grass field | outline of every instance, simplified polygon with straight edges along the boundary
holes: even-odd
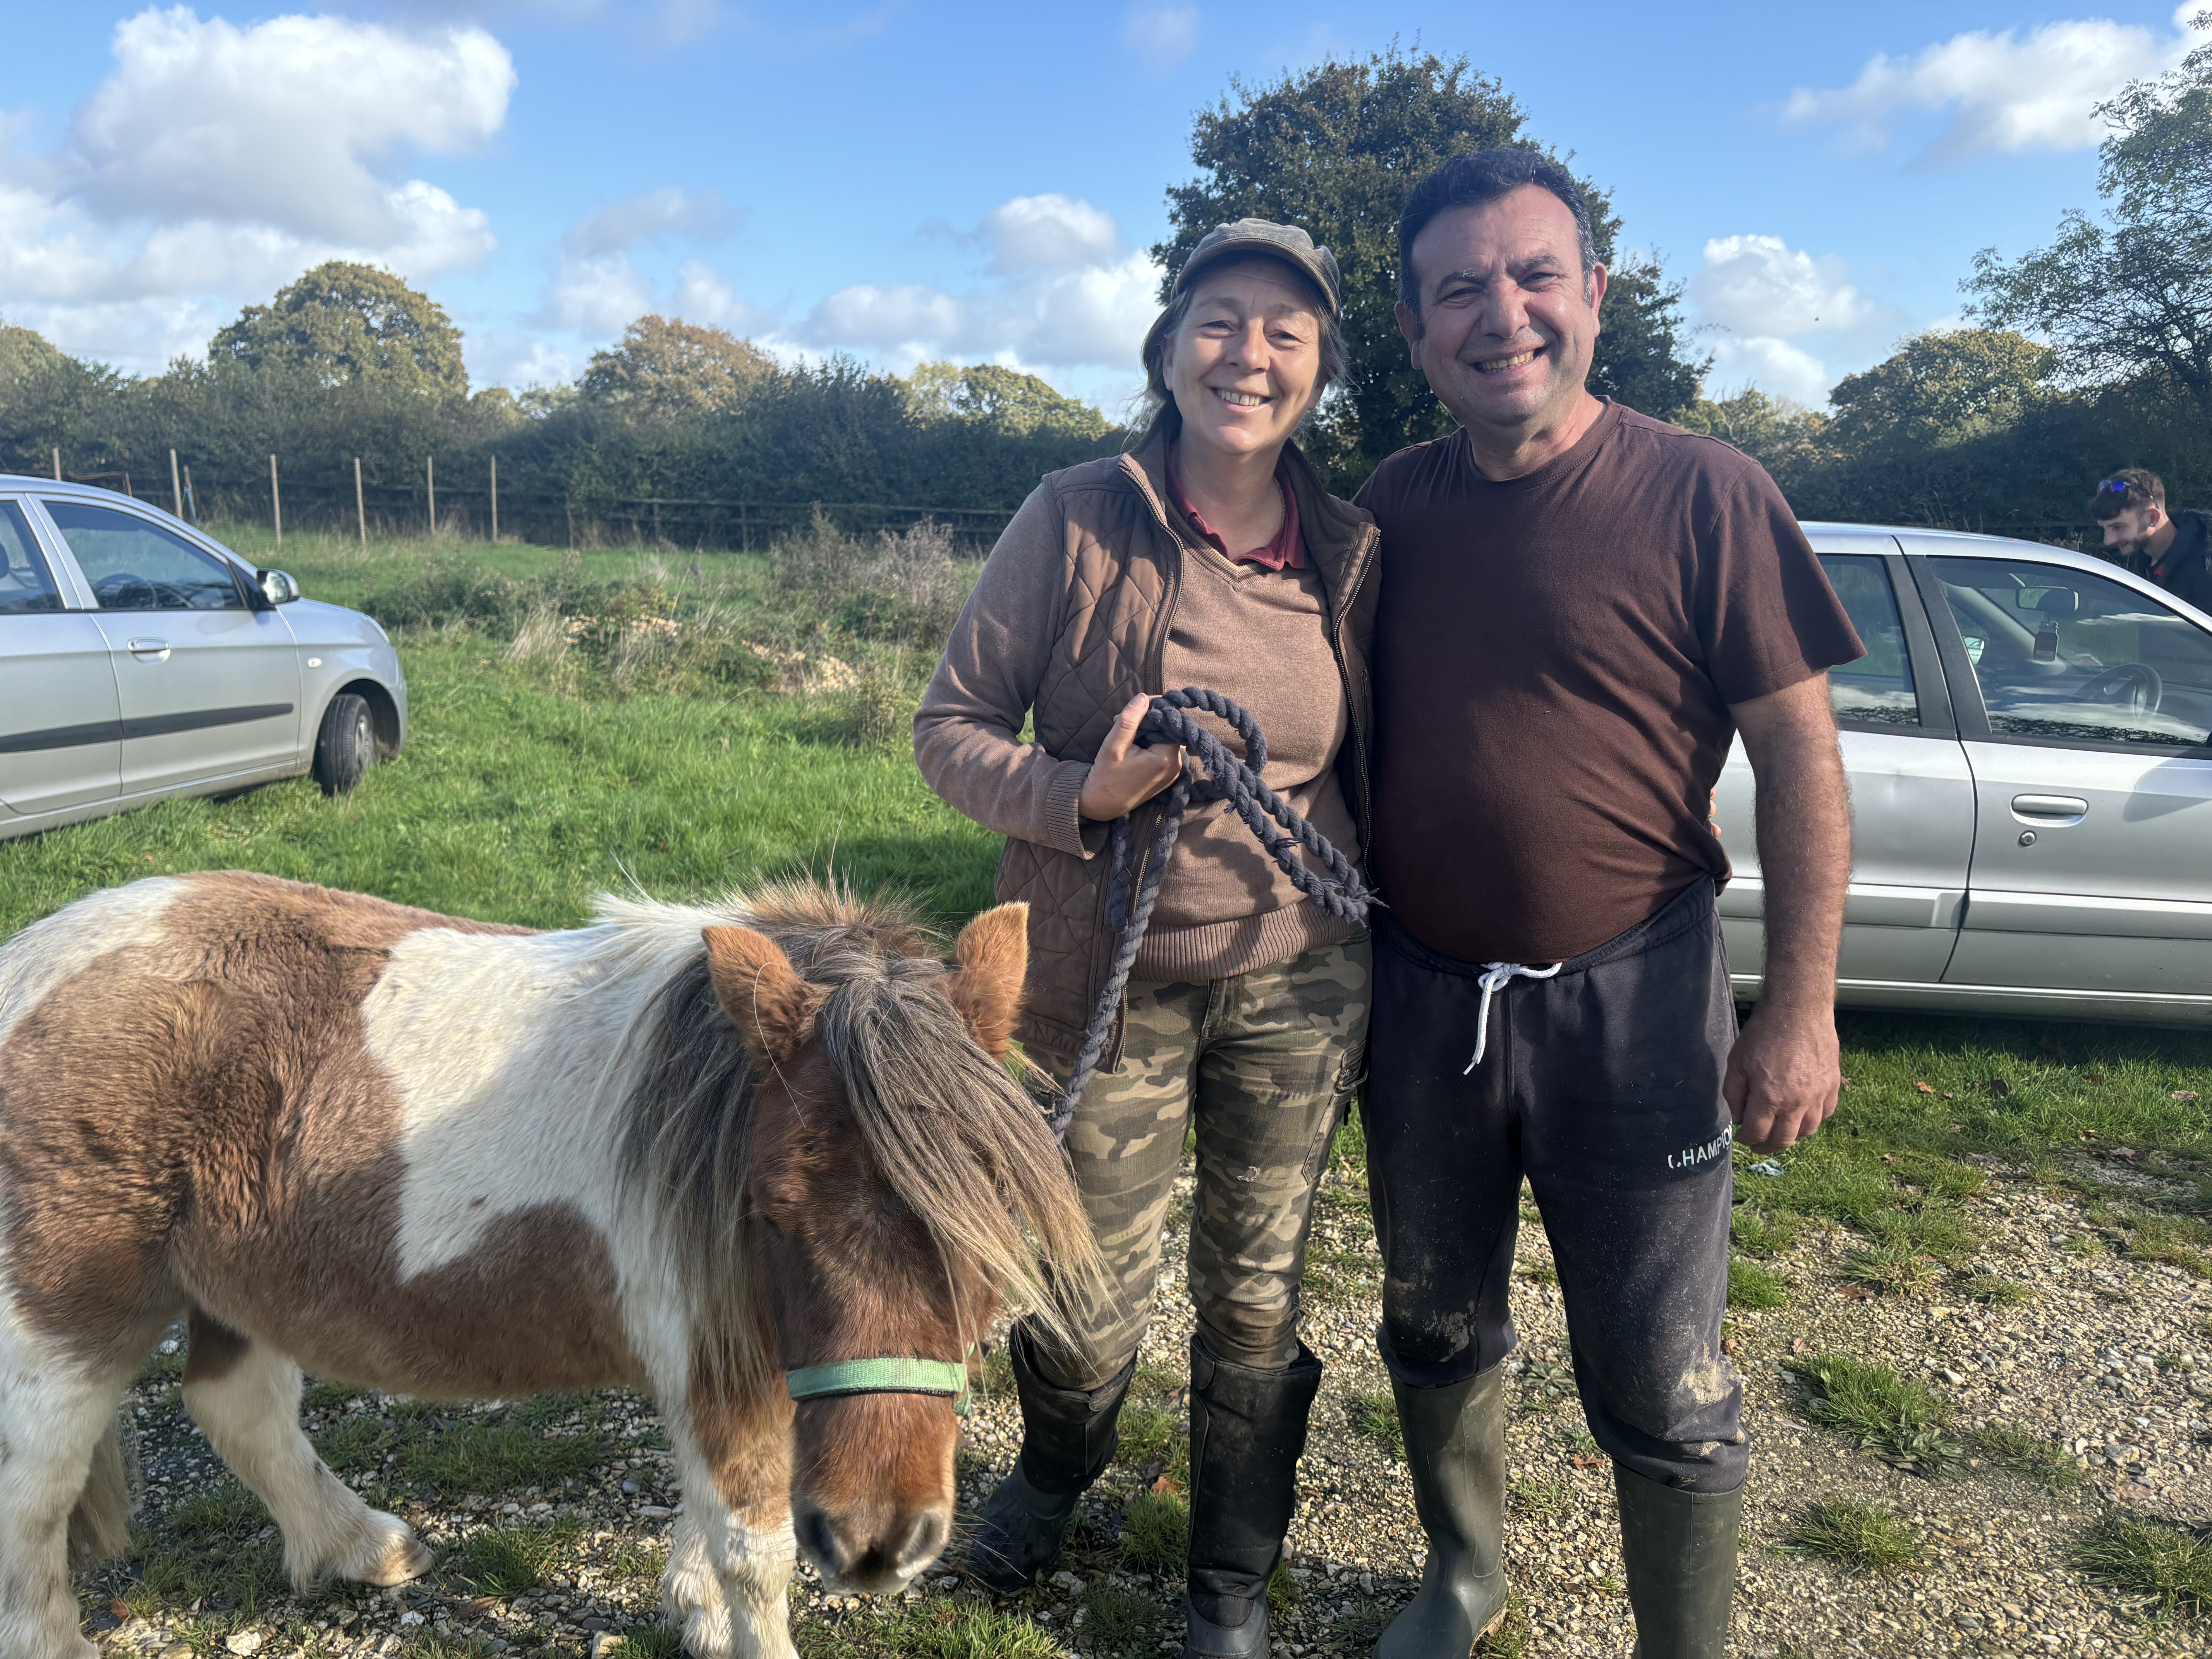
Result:
[[[0,846],[0,933],[11,932],[84,892],[148,874],[234,866],[379,894],[401,902],[487,919],[552,927],[580,922],[597,892],[641,887],[660,896],[693,896],[802,869],[907,891],[946,918],[988,903],[994,842],[921,788],[901,732],[865,740],[855,733],[849,693],[782,694],[752,687],[713,696],[620,688],[592,664],[516,663],[497,634],[454,626],[399,631],[410,694],[411,739],[398,763],[375,769],[352,796],[329,801],[306,779],[225,799],[180,801]],[[311,596],[347,605],[401,586],[410,569],[443,568],[458,558],[526,580],[570,567],[573,579],[617,592],[639,580],[635,555],[597,553],[571,562],[539,548],[374,549],[365,557],[341,539],[292,538],[280,554]],[[741,620],[759,605],[763,560],[720,556],[708,575],[672,584],[706,591]],[[922,672],[913,653],[862,643],[863,660],[883,660],[895,685]],[[240,550],[268,561],[281,556],[241,535]]]
[[[554,663],[516,653],[509,626],[454,624],[395,629],[410,680],[412,728],[408,750],[344,799],[327,800],[305,779],[220,800],[181,801],[0,846],[0,935],[96,888],[155,873],[236,866],[347,888],[479,918],[556,927],[581,921],[597,892],[641,888],[660,897],[690,897],[765,878],[807,871],[905,892],[948,925],[988,903],[997,842],[933,798],[914,770],[902,718],[872,719],[871,698],[909,708],[933,658],[920,643],[853,635],[818,593],[779,593],[766,557],[394,544],[293,536],[278,553],[262,530],[238,527],[230,538],[243,554],[290,568],[313,598],[415,608],[459,568],[541,585],[570,605],[648,605],[851,669],[853,684],[781,691],[757,682],[726,684],[680,659],[630,677],[582,648]],[[2096,1142],[2193,1162],[2212,1152],[2212,1036],[2132,1028],[1844,1013],[1848,1092],[1838,1124],[1758,1195],[1759,1212],[1853,1218],[1884,1207],[1900,1187],[1883,1152],[1946,1158],[1970,1151],[2024,1157]],[[1925,1206],[1942,1208],[1940,1182]]]
[[[943,621],[943,586],[876,589],[838,564],[751,556],[382,544],[295,536],[277,552],[258,532],[231,538],[241,553],[294,571],[309,595],[411,619],[394,629],[410,681],[412,729],[407,750],[337,801],[301,779],[226,799],[184,801],[0,845],[0,936],[88,891],[149,874],[244,867],[486,919],[559,927],[582,921],[599,891],[636,890],[678,899],[798,872],[902,890],[948,927],[988,902],[996,842],[933,799],[914,771],[902,719],[933,659],[927,630]],[[1838,1277],[1877,1295],[1907,1294],[1942,1276],[1960,1297],[1998,1305],[2013,1294],[2002,1277],[1968,1273],[1980,1238],[1966,1208],[1995,1159],[2074,1194],[2115,1254],[2212,1274],[2212,1037],[2140,1029],[1846,1013],[1840,1018],[1849,1088],[1834,1125],[1765,1175],[1740,1167],[1734,1291],[1747,1309],[1782,1306],[1790,1282],[1768,1268],[1809,1232],[1833,1229],[1852,1243]],[[1829,1382],[1808,1393],[1857,1432],[1941,1462],[1960,1454],[1938,1422],[1884,1395],[1888,1384],[1824,1361]],[[992,1651],[981,1632],[943,1622],[901,1635],[896,1611],[811,1640],[814,1652]],[[1877,1573],[1911,1559],[1912,1544],[1841,1508],[1821,1515],[1798,1544]],[[1397,1427],[1386,1395],[1363,1398],[1356,1432],[1387,1446]],[[2172,1538],[2136,1528],[2106,1564],[2154,1559]],[[2117,1152],[2149,1182],[2103,1181],[2081,1154]],[[997,1651],[1057,1650],[1009,1632]],[[1337,1151],[1355,1161],[1362,1150],[1355,1121]],[[477,1573],[526,1571],[487,1554]]]

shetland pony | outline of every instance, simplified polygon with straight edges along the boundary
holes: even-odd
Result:
[[[0,1654],[9,1659],[86,1659],[68,1573],[125,1546],[129,1499],[116,1417],[119,1394],[165,1328],[189,1319],[183,1401],[214,1449],[274,1516],[296,1584],[334,1576],[386,1586],[424,1572],[432,1555],[399,1519],[372,1510],[322,1464],[298,1424],[302,1370],[387,1390],[459,1398],[624,1385],[649,1389],[665,1418],[685,1499],[662,1589],[665,1608],[699,1659],[788,1659],[785,1589],[799,1549],[837,1591],[900,1588],[942,1551],[951,1520],[957,1402],[973,1345],[1003,1301],[1051,1311],[1045,1275],[1095,1275],[1098,1260],[1062,1160],[1037,1107],[1002,1066],[1024,975],[1026,909],[1006,905],[969,923],[947,965],[899,912],[809,886],[774,887],[702,908],[606,900],[593,927],[548,933],[484,925],[252,874],[147,879],[75,902],[0,945]]]

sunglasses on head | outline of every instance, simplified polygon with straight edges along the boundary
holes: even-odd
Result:
[[[2112,478],[2103,481],[2098,487],[2099,491],[2123,494],[2136,487],[2130,480]]]

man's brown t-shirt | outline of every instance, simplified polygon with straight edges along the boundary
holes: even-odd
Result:
[[[1863,647],[1785,501],[1763,469],[1733,448],[1609,404],[1575,447],[1525,477],[1497,483],[1479,472],[1465,432],[1400,452],[1382,463],[1356,498],[1382,527],[1381,599],[1374,647],[1377,726],[1373,868],[1393,917],[1425,946],[1462,961],[1550,963],[1583,953],[1648,918],[1701,874],[1725,878],[1729,866],[1708,812],[1735,730],[1728,706],[1765,696],[1862,655]]]

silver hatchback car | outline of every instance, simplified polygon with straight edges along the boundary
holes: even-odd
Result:
[[[1841,1005],[2212,1026],[2212,619],[2111,563],[2034,543],[1919,530],[1808,523],[1804,528],[1867,647],[1867,656],[1830,677],[1851,795],[1855,852],[1838,971]],[[1736,872],[1719,903],[1739,996],[1758,994],[1762,899],[1753,832],[1753,775],[1739,744],[1717,791],[1714,813]]]
[[[406,735],[406,685],[396,652],[376,622],[355,611],[303,599],[289,575],[256,568],[168,514],[106,490],[0,474],[0,839],[97,817],[176,794],[216,794],[311,771],[330,793],[348,790],[378,757],[398,753]]]

